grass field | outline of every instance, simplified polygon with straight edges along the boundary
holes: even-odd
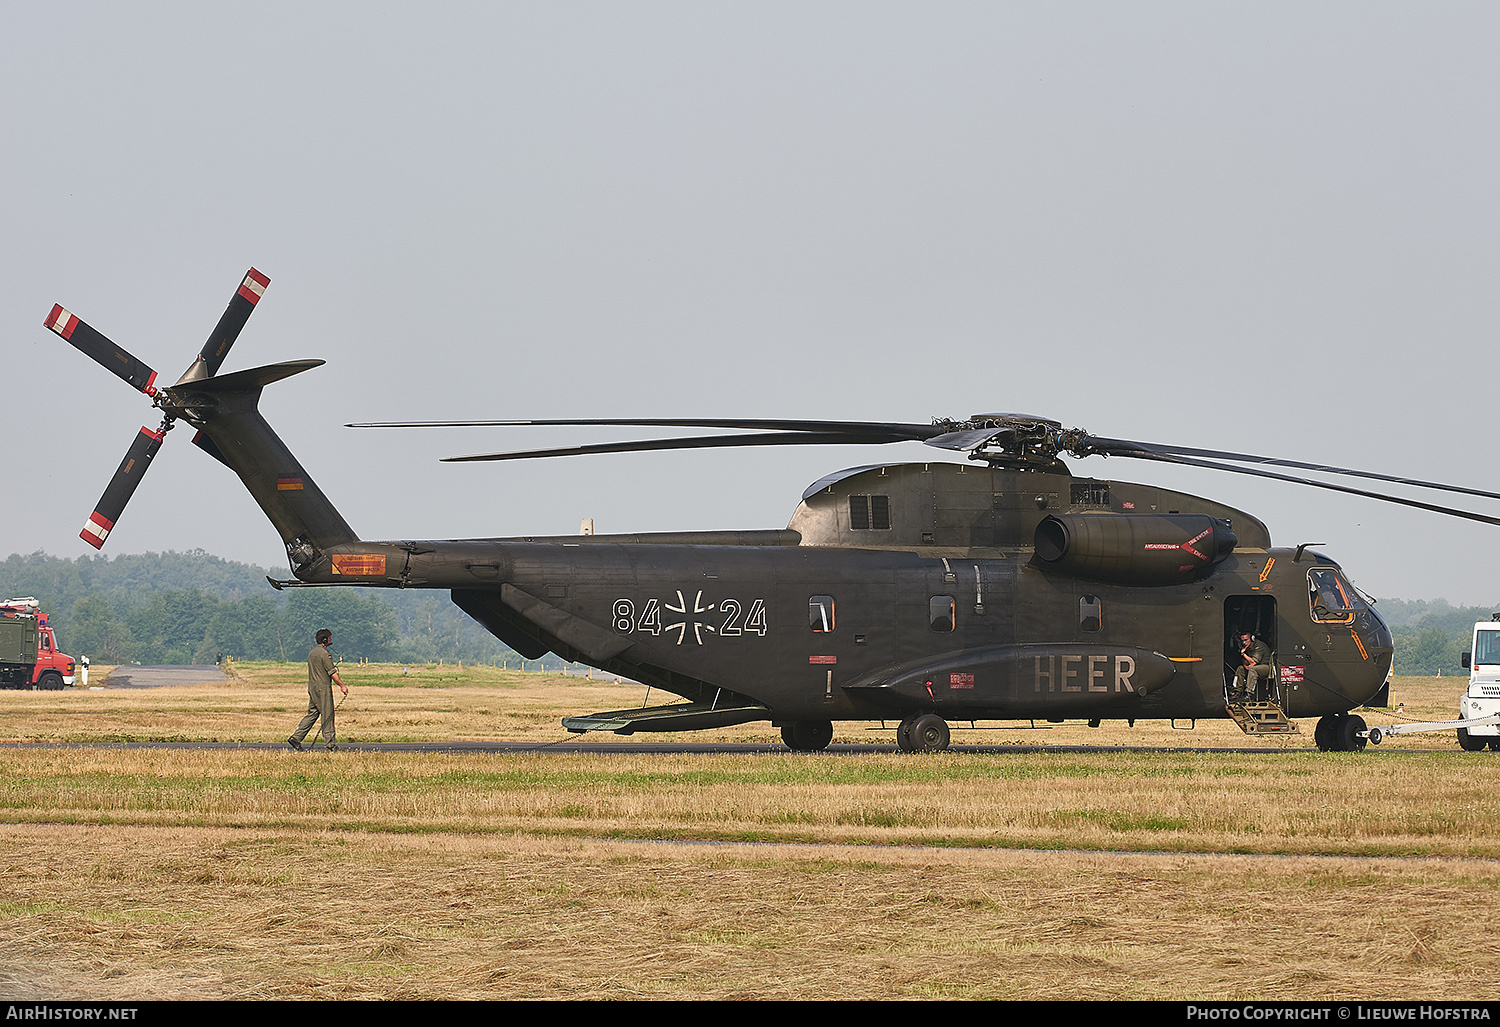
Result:
[[[1398,737],[1362,754],[1317,754],[1308,735],[1258,742],[1221,723],[1181,732],[1159,724],[955,731],[955,743],[1027,746],[1026,752],[918,754],[570,754],[560,716],[641,703],[639,686],[473,668],[346,667],[353,693],[338,714],[341,740],[558,739],[556,751],[516,754],[0,747],[0,855],[11,868],[0,891],[0,998],[348,997],[353,998],[715,997],[1272,998],[1496,998],[1500,988],[1483,897],[1500,885],[1500,754],[1463,754],[1448,735]],[[305,708],[305,668],[272,664],[241,667],[230,684],[164,689],[6,693],[0,735],[18,741],[217,740],[279,742]],[[1414,719],[1451,717],[1459,679],[1399,679],[1392,693]],[[772,743],[778,733],[762,723],[683,737]],[[891,743],[893,731],[842,724],[835,741]],[[1250,745],[1263,753],[1174,752],[1171,748]],[[1129,751],[1030,750],[1082,744],[1132,746]]]

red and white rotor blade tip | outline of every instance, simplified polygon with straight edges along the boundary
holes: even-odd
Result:
[[[130,446],[121,464],[80,534],[80,538],[97,549],[101,548],[140,482],[147,468],[161,447],[165,432],[142,427]]]

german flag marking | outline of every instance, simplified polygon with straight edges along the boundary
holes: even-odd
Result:
[[[277,491],[285,491],[304,490],[304,485],[303,480],[299,477],[285,477],[277,479]]]

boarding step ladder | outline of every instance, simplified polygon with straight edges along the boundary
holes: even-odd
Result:
[[[1274,702],[1249,702],[1239,703],[1231,702],[1226,705],[1229,715],[1246,735],[1273,734],[1299,734],[1298,725],[1287,718],[1281,705]]]

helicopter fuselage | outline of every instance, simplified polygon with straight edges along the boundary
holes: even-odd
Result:
[[[857,468],[815,484],[785,530],[385,543],[356,542],[334,548],[297,572],[301,581],[451,589],[453,600],[513,648],[532,659],[548,651],[682,695],[708,708],[692,727],[768,718],[774,722],[894,718],[925,710],[949,719],[1194,719],[1226,716],[1226,684],[1239,657],[1233,638],[1244,630],[1269,643],[1278,660],[1287,717],[1323,716],[1361,706],[1383,687],[1392,661],[1391,633],[1330,560],[1310,551],[1271,548],[1265,526],[1250,515],[1201,498],[1142,485],[1075,478],[1068,474],[932,463]],[[1324,579],[1344,588],[1333,609],[1313,605]],[[676,729],[686,724],[665,720],[631,726],[633,730]]]

